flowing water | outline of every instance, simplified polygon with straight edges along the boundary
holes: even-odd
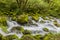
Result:
[[[30,26],[26,25],[23,26],[24,30],[28,30],[32,31],[32,35],[41,34],[43,35],[48,33],[51,32],[55,33],[59,33],[60,31],[60,27],[55,26],[53,23],[54,20],[56,20],[60,25],[60,19],[58,19],[54,18],[56,19],[44,20],[44,19],[40,17],[38,21],[38,22],[33,21],[35,20],[31,20],[34,25],[28,25]],[[20,33],[10,32],[13,27],[20,27],[22,26],[15,21],[9,20],[7,21],[8,29],[7,30],[11,33],[7,33],[3,32],[0,28],[0,33],[4,36],[16,34],[20,39],[23,35],[24,34]],[[47,32],[42,29],[45,28],[49,29],[49,32]],[[43,22],[45,23],[41,23],[41,20],[45,21]]]

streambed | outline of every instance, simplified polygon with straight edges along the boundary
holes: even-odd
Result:
[[[47,33],[52,32],[52,33],[59,33],[60,32],[60,27],[57,26],[55,25],[54,25],[54,21],[57,21],[60,24],[60,19],[56,19],[56,18],[54,18],[49,20],[45,20],[43,18],[40,17],[39,20],[37,22],[33,20],[31,20],[33,24],[30,25],[21,25],[21,24],[19,24],[16,21],[12,21],[12,20],[7,20],[7,25],[8,25],[8,28],[7,29],[9,31],[9,33],[6,33],[2,31],[0,28],[0,32],[3,36],[13,35],[16,34],[20,38],[23,36],[23,33],[16,33],[16,32],[11,32],[11,30],[13,27],[23,27],[24,28],[24,30],[29,30],[32,31],[32,35],[41,34],[41,35],[44,35],[47,34]],[[47,28],[49,31],[45,31],[42,29]],[[43,21],[42,23],[41,21]],[[33,25],[34,24],[34,25]]]

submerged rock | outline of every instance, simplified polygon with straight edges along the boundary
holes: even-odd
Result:
[[[29,30],[24,30],[23,34],[25,35],[33,33]]]
[[[58,27],[60,27],[60,24],[56,21],[54,21],[53,24]]]
[[[49,32],[49,29],[47,28],[43,28],[44,31]]]
[[[45,23],[45,21],[41,20],[40,23]]]
[[[24,28],[22,27],[20,27],[16,26],[18,27],[13,27],[11,30],[11,32],[14,32],[19,33],[24,31]]]

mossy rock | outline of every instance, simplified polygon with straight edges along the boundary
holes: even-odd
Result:
[[[33,33],[29,30],[24,30],[23,34],[25,35]]]
[[[60,24],[56,21],[54,21],[53,24],[58,27],[60,27]]]
[[[15,31],[18,32],[24,32],[24,28],[22,27],[20,27],[16,26],[18,27],[14,27],[10,30],[13,32]]]
[[[18,15],[17,21],[18,23],[23,24],[28,23],[28,19],[29,21],[28,16],[29,15],[23,14],[19,16]]]
[[[19,38],[14,34],[15,35],[9,35],[5,37],[9,40],[18,40]]]
[[[17,17],[15,16],[13,16],[12,19],[13,21],[17,21]]]
[[[45,16],[41,17],[45,20],[49,20],[49,18]]]
[[[49,34],[45,36],[44,39],[45,40],[60,40],[60,34]]]
[[[45,21],[41,20],[40,23],[45,23]]]
[[[39,19],[39,14],[35,13],[37,14],[33,14],[32,17],[33,20],[38,21]]]
[[[42,35],[38,34],[33,37],[38,40],[42,40]]]
[[[44,31],[49,32],[49,29],[47,28],[43,28]]]
[[[31,35],[25,35],[20,39],[23,40],[37,40]]]
[[[38,26],[37,24],[33,24],[31,25]]]

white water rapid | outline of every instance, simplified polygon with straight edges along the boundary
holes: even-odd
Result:
[[[38,34],[42,34],[43,35],[50,32],[57,33],[59,33],[60,31],[60,27],[55,26],[53,23],[54,20],[56,20],[60,25],[60,19],[58,19],[54,18],[56,19],[44,20],[44,19],[40,17],[38,21],[38,22],[33,21],[35,20],[31,20],[33,24],[36,24],[34,25],[29,25],[31,26],[25,25],[23,26],[24,30],[28,30],[32,31],[32,33],[33,35]],[[7,22],[8,28],[7,30],[11,33],[6,34],[8,33],[4,33],[1,29],[0,32],[0,33],[4,35],[4,36],[16,34],[20,39],[23,35],[24,34],[20,33],[10,32],[13,27],[20,27],[22,26],[15,21],[10,21],[8,20]],[[48,32],[44,31],[43,28],[46,28],[50,31]],[[45,23],[41,23],[42,19],[44,22]]]

